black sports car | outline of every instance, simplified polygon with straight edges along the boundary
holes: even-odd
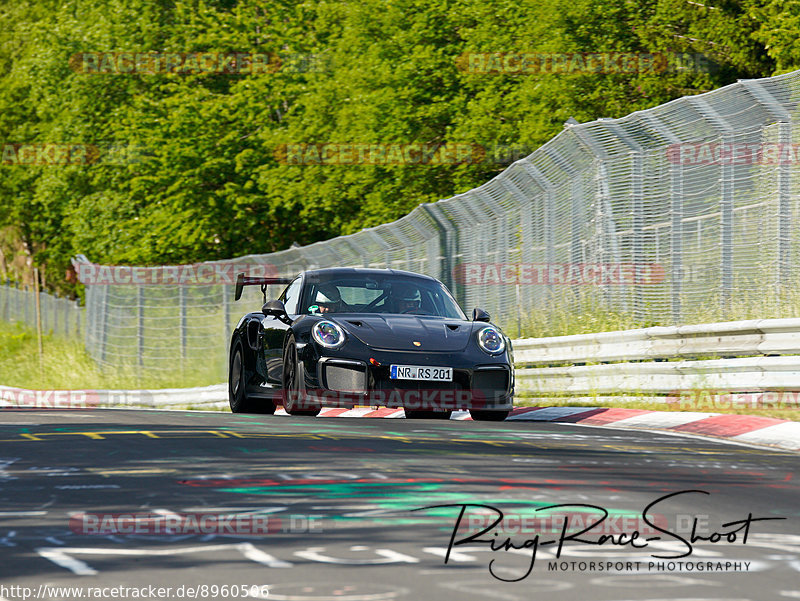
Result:
[[[229,371],[229,399],[232,412],[273,413],[281,403],[289,414],[315,415],[323,406],[352,407],[356,405],[403,407],[407,417],[449,418],[453,409],[468,409],[475,420],[505,420],[512,407],[514,376],[510,341],[483,310],[475,308],[470,322],[445,286],[435,278],[409,272],[386,269],[329,268],[302,272],[291,281],[272,278],[253,278],[238,274],[235,298],[240,299],[244,285],[260,285],[265,302],[260,312],[247,313],[239,322],[231,337]],[[277,283],[289,283],[277,300],[266,301],[266,286]]]

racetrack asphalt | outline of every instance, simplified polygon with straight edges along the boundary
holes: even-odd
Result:
[[[119,598],[243,598],[245,593],[261,598],[306,601],[529,599],[553,595],[565,600],[702,599],[754,600],[800,598],[800,490],[797,480],[799,454],[655,432],[611,429],[551,422],[327,419],[204,412],[96,409],[55,411],[3,410],[0,434],[0,598],[72,599],[118,588]],[[600,520],[605,510],[609,516],[590,532],[578,536],[575,531]],[[78,587],[57,592],[46,587]]]

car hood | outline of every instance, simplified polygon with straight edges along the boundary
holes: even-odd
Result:
[[[472,331],[472,323],[456,319],[434,318],[411,315],[354,315],[350,316],[338,316],[333,319],[348,332],[365,344],[375,349],[423,351],[442,351],[447,352],[460,351],[466,348]]]

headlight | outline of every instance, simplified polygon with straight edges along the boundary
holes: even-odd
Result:
[[[481,329],[478,333],[477,337],[479,346],[486,352],[492,355],[502,353],[505,349],[505,341],[501,332],[497,328],[489,326]]]
[[[315,341],[322,346],[329,349],[339,348],[345,342],[345,335],[343,330],[335,323],[328,321],[319,321],[312,328],[312,336]]]

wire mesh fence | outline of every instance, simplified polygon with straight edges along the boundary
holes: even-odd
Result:
[[[798,228],[790,227],[800,218],[797,167],[800,156],[796,120],[800,83],[800,71],[772,78],[742,81],[713,92],[683,98],[623,117],[567,126],[558,136],[484,185],[449,199],[422,205],[395,222],[303,247],[192,266],[170,266],[133,272],[90,264],[84,257],[75,261],[82,281],[87,285],[86,344],[93,356],[104,365],[133,364],[145,369],[170,370],[198,360],[225,378],[228,336],[242,312],[259,308],[260,294],[250,289],[234,308],[232,279],[237,271],[263,271],[286,277],[308,268],[334,266],[393,268],[425,273],[443,280],[466,310],[477,306],[488,310],[512,337],[522,335],[533,312],[568,311],[578,320],[587,306],[627,315],[638,324],[667,324],[795,315],[794,290],[798,280]],[[201,279],[200,270],[213,275]]]
[[[50,295],[44,292],[39,292],[39,308],[43,333],[75,338],[79,338],[83,335],[85,314],[83,308],[75,301]],[[0,284],[0,320],[7,323],[21,322],[33,328],[37,327],[36,293],[30,290],[17,288],[10,283]]]

